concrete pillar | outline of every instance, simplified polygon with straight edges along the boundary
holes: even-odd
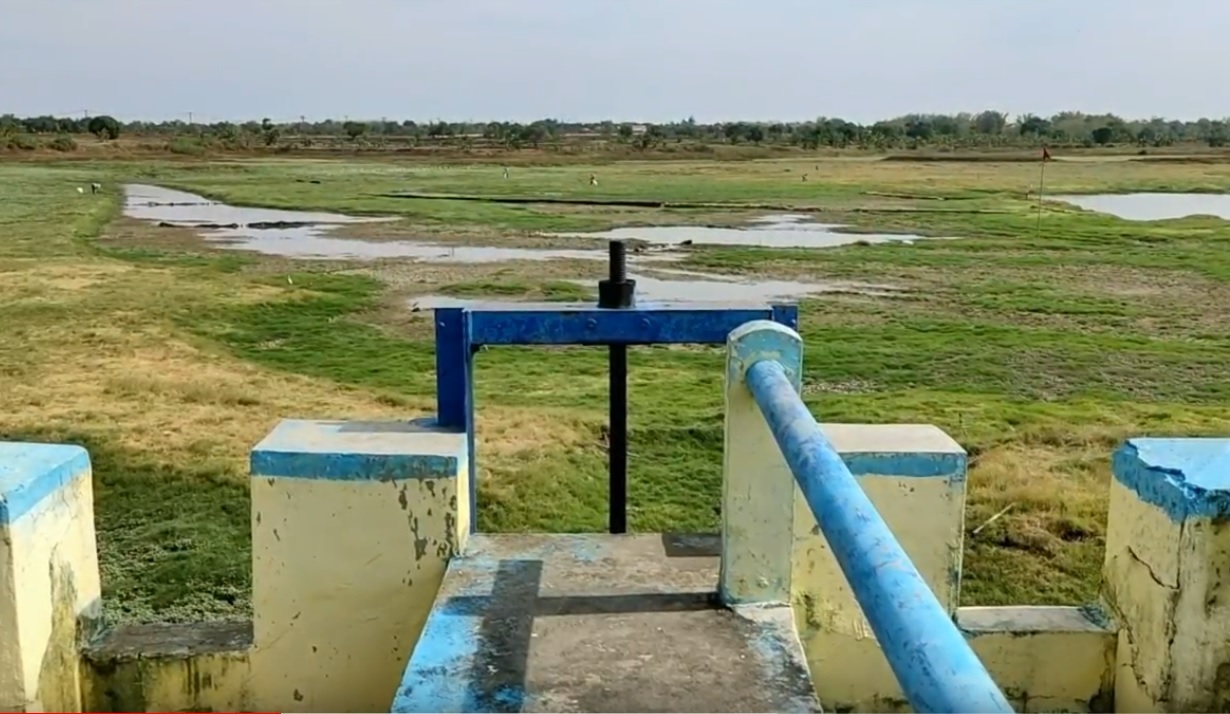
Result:
[[[728,337],[722,515],[722,553],[719,591],[727,604],[789,603],[794,513],[795,481],[767,423],[745,381],[747,367],[765,358],[781,364],[797,393],[800,386],[802,363],[802,339],[792,329],[771,321],[754,321],[737,328]]]
[[[965,481],[967,465],[966,452],[942,430],[931,425],[820,424],[824,432],[943,606],[954,613],[958,602],[964,528]],[[797,624],[812,672],[824,673],[815,678],[819,698],[826,709],[865,711],[902,711],[906,701],[844,576],[800,491],[795,489],[792,590]]]
[[[1230,439],[1165,439],[1143,438],[1128,441],[1114,454],[1104,572],[1104,596],[1120,624],[1115,685],[1116,710],[1122,712],[1205,712],[1230,711]]]
[[[88,453],[79,446],[0,442],[0,712],[82,711],[79,643],[94,632],[101,615],[100,586],[94,523],[91,467]]]
[[[251,453],[254,640],[252,659],[255,710],[289,712],[355,712],[388,711],[403,670],[429,613],[449,559],[460,551],[469,528],[467,442],[465,433],[450,433],[419,423],[311,421],[284,420]]]

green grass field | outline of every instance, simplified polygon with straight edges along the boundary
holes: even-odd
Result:
[[[242,615],[250,604],[246,452],[282,417],[410,416],[433,408],[433,348],[428,317],[400,307],[407,294],[583,297],[564,277],[596,277],[601,267],[566,263],[465,266],[297,262],[213,248],[181,229],[158,229],[119,216],[121,182],[131,180],[186,189],[233,203],[400,216],[398,224],[347,231],[497,245],[539,245],[535,231],[598,229],[618,225],[728,222],[753,214],[746,204],[786,205],[864,230],[896,230],[963,239],[812,250],[692,247],[682,267],[729,273],[887,283],[902,289],[893,298],[844,293],[803,301],[800,331],[806,340],[805,398],[822,421],[932,422],[949,431],[972,455],[967,530],[1011,505],[1009,511],[967,539],[963,604],[1080,603],[1095,597],[1100,569],[1110,451],[1127,436],[1223,434],[1230,429],[1224,324],[1230,309],[1230,223],[1208,217],[1136,224],[1055,204],[1035,214],[1039,165],[1019,162],[794,161],[617,163],[600,166],[516,167],[506,181],[499,166],[312,161],[0,163],[0,438],[79,441],[93,453],[100,544],[109,614],[115,618],[178,620]],[[480,353],[476,389],[480,410],[481,528],[490,530],[603,530],[605,522],[605,353],[601,350],[504,348]],[[722,440],[722,355],[719,349],[642,349],[632,352],[630,515],[634,530],[715,528]],[[1053,162],[1046,169],[1047,193],[1230,190],[1230,163],[1091,161]],[[393,191],[476,195],[565,196],[741,204],[730,210],[640,209],[385,198]],[[78,195],[74,187],[100,179],[107,187],[102,196]]]

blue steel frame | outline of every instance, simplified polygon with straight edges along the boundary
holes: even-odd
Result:
[[[477,530],[477,491],[474,434],[473,355],[480,347],[490,345],[606,345],[725,344],[730,331],[751,320],[770,320],[797,330],[799,308],[794,304],[646,304],[624,309],[606,309],[587,304],[529,303],[495,304],[462,308],[441,308],[434,311],[436,343],[437,427],[466,432],[468,444],[468,478],[471,533]]]

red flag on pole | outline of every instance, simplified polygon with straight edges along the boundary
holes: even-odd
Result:
[[[1052,158],[1048,148],[1044,146],[1042,149],[1042,161],[1048,161]]]

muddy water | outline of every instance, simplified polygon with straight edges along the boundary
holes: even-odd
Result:
[[[614,239],[633,239],[668,245],[694,244],[701,245],[732,245],[777,248],[825,248],[858,243],[913,242],[925,237],[908,234],[871,234],[838,232],[842,225],[814,223],[805,215],[786,214],[761,217],[748,222],[744,227],[664,226],[618,228],[601,232],[552,234],[564,237],[581,237],[607,240]]]
[[[1230,220],[1230,194],[1143,193],[1120,194],[1055,196],[1050,199],[1072,204],[1086,210],[1109,214],[1125,220],[1140,221],[1150,221],[1174,219],[1198,215],[1210,215]]]

